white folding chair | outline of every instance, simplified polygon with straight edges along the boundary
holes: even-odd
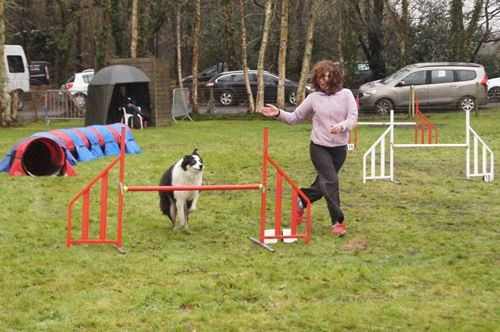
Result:
[[[129,125],[130,128],[134,128],[134,118],[133,114],[130,114],[126,112],[126,108],[124,107],[120,107],[123,113],[122,117],[121,122],[127,125]],[[137,118],[139,119],[140,124],[140,128],[143,129],[143,119],[141,115],[139,114],[137,114]],[[140,107],[138,107],[138,108],[140,112]]]

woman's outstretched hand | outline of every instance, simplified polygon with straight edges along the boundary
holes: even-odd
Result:
[[[275,117],[279,115],[280,111],[277,107],[271,104],[267,104],[261,108],[259,112],[265,116],[270,117]]]

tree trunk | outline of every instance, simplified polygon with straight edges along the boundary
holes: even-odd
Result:
[[[11,105],[10,100],[10,96],[7,89],[7,81],[5,64],[3,60],[0,63],[0,108],[1,112],[0,117],[0,123],[2,127],[7,125],[11,122],[10,113]],[[4,10],[5,10],[4,1],[0,1],[0,59],[4,59],[4,49],[3,45],[5,44],[5,33]]]
[[[130,54],[131,58],[136,58],[137,56],[138,34],[138,0],[132,0],[132,4],[131,25],[131,39]]]
[[[234,5],[233,0],[222,0],[223,9],[224,25],[224,43],[225,57],[217,62],[227,62],[229,70],[233,70],[237,68],[236,54],[235,47],[234,37],[235,33],[235,29],[231,15],[234,10]]]
[[[451,0],[450,7],[450,32],[449,55],[449,61],[460,61],[462,57],[464,44],[465,40],[464,39],[463,10],[462,0]]]
[[[200,46],[201,14],[201,7],[200,0],[196,0],[195,3],[194,24],[193,35],[193,49],[192,72],[193,77],[192,82],[192,94],[191,92],[192,100],[192,109],[193,113],[199,113],[198,106],[198,66],[200,55]]]
[[[286,59],[288,39],[288,0],[282,0],[281,16],[280,37],[280,42],[278,64],[278,72],[279,76],[277,98],[277,102],[278,108],[283,109],[285,108],[285,89],[286,67]]]
[[[245,21],[245,12],[246,0],[239,0],[240,16],[241,35],[242,55],[242,64],[245,83],[246,92],[248,101],[248,113],[255,113],[255,107],[254,100],[249,80],[248,73],[247,48],[247,35]]]
[[[373,7],[369,0],[366,0],[363,15],[358,2],[353,3],[356,9],[357,19],[362,30],[359,34],[359,40],[362,48],[368,61],[370,68],[373,72],[376,79],[381,78],[386,76],[386,65],[384,55],[385,44],[384,43],[384,32],[382,24],[384,20],[384,0],[373,0]]]
[[[306,41],[299,82],[298,81],[297,98],[297,105],[301,104],[305,97],[305,88],[308,75],[309,75],[312,55],[313,41],[317,12],[321,6],[319,0],[312,0],[311,3],[307,26]]]
[[[256,106],[256,110],[260,110],[264,104],[264,80],[263,76],[265,56],[269,36],[269,32],[272,18],[272,0],[266,0],[265,9],[265,18],[259,54],[257,68],[257,91]]]
[[[184,2],[181,3],[176,5],[175,13],[176,17],[176,42],[177,64],[177,73],[179,85],[181,89],[183,89],[182,74],[182,58],[181,37],[181,10],[184,3]]]

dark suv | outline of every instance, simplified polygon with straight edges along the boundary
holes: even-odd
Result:
[[[247,94],[242,70],[219,73],[212,78],[207,82],[207,87],[213,89],[214,97],[221,105],[226,106],[237,104],[247,100]],[[277,99],[278,81],[279,79],[277,75],[268,72],[264,72],[264,102],[269,103],[275,103]],[[296,90],[299,83],[286,79],[285,82],[285,102],[288,104],[295,105],[296,101]],[[248,72],[251,89],[254,96],[257,94],[257,70],[249,70]]]

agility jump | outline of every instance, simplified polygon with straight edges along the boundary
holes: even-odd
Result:
[[[120,145],[120,154],[78,193],[69,201],[67,209],[67,234],[66,245],[68,249],[73,244],[113,244],[120,252],[124,253],[122,242],[124,196],[126,192],[171,191],[180,190],[184,191],[191,190],[207,191],[214,190],[218,191],[225,190],[260,190],[261,194],[260,227],[259,240],[249,238],[254,242],[269,250],[274,251],[265,244],[265,240],[304,239],[307,245],[310,240],[311,218],[310,202],[307,197],[275,161],[268,154],[268,128],[264,128],[263,139],[262,182],[257,184],[212,185],[192,186],[130,186],[125,184],[125,128],[123,128]],[[113,239],[108,238],[108,209],[109,173],[117,164],[119,168],[119,177],[118,181],[116,235]],[[274,230],[273,234],[266,233],[268,177],[268,165],[276,170],[276,186],[274,218]],[[91,238],[90,233],[90,221],[91,189],[99,183],[101,186],[99,201],[99,233],[98,238]],[[284,235],[282,224],[282,209],[283,179],[291,188],[291,208],[290,235]],[[79,238],[73,238],[73,229],[76,225],[73,221],[73,212],[74,206],[77,201],[82,201],[81,214],[81,229]],[[298,197],[307,202],[305,213],[305,227],[302,233],[298,232],[299,225],[302,221],[297,212]]]
[[[465,143],[443,144],[437,143],[437,132],[436,135],[436,143],[432,144],[430,136],[428,144],[424,144],[424,140],[423,135],[421,143],[417,143],[417,136],[415,136],[415,144],[397,144],[394,139],[394,128],[397,123],[394,122],[394,111],[391,109],[389,126],[386,130],[365,153],[363,157],[363,184],[368,180],[385,179],[395,182],[394,175],[394,148],[453,148],[457,147],[466,148],[466,176],[468,179],[472,177],[482,177],[485,182],[493,181],[494,177],[494,156],[493,152],[480,137],[470,126],[470,111],[466,111]],[[389,136],[389,148],[386,149],[386,137]],[[367,168],[369,165],[369,172]],[[387,150],[389,155],[387,156]]]

